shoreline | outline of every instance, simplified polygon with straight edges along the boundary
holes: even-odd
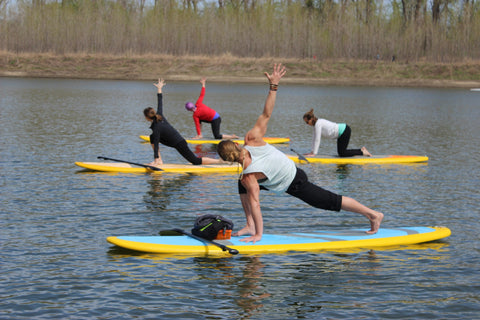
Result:
[[[213,57],[203,56],[139,55],[102,55],[72,54],[58,55],[47,53],[43,54],[29,53],[16,54],[8,52],[0,52],[0,77],[93,79],[102,80],[128,80],[155,81],[159,76],[168,81],[197,81],[204,76],[211,82],[263,83],[265,79],[263,72],[269,69],[272,64],[279,61],[287,66],[288,76],[282,79],[283,83],[335,86],[409,87],[458,88],[480,88],[480,61],[448,63],[417,62],[413,63],[378,60],[338,60],[330,61],[310,59],[242,58],[226,55]]]

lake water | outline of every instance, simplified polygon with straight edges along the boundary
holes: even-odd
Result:
[[[153,175],[88,173],[75,166],[74,161],[97,161],[97,155],[145,163],[153,160],[151,145],[140,142],[139,135],[151,133],[142,113],[146,106],[156,106],[156,89],[151,82],[0,78],[0,168],[1,172],[0,215],[1,270],[0,279],[0,319],[407,319],[480,319],[479,173],[480,93],[462,89],[330,87],[281,84],[267,136],[290,136],[292,144],[277,146],[283,151],[309,152],[312,130],[302,122],[302,115],[312,107],[319,116],[338,122],[347,122],[352,128],[351,147],[365,146],[374,154],[412,154],[430,156],[428,164],[402,165],[300,165],[315,183],[335,192],[352,197],[385,214],[384,227],[447,225],[453,233],[446,240],[412,246],[370,250],[259,255],[240,255],[226,258],[182,257],[137,253],[113,247],[104,239],[113,235],[156,235],[161,230],[175,227],[190,229],[197,215],[208,213],[221,214],[233,220],[237,228],[243,226],[244,218],[237,192],[236,176],[227,174],[200,175],[166,174]],[[336,213],[311,208],[294,198],[263,192],[261,196],[266,233],[277,233],[317,229],[367,228],[369,223],[362,216],[345,212]],[[207,83],[206,103],[222,115],[222,132],[243,135],[254,123],[262,109],[268,88],[266,84]],[[195,135],[193,120],[183,106],[187,100],[197,100],[200,83],[168,82],[164,92],[165,116],[187,138]],[[186,163],[172,148],[160,147],[164,162]],[[216,156],[213,146],[191,146],[198,154]],[[323,140],[320,153],[335,154],[335,142]],[[211,137],[210,128],[204,124],[204,136]]]

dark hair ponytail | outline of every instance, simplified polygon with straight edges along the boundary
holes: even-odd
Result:
[[[303,115],[303,119],[309,121],[313,119],[314,124],[315,124],[318,118],[314,115],[313,108],[311,110],[307,112]]]
[[[161,121],[163,119],[161,115],[157,114],[153,108],[151,107],[147,107],[149,108],[145,108],[143,112],[145,117],[153,121],[155,118],[157,121]]]

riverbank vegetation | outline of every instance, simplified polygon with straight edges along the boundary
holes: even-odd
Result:
[[[258,76],[258,70],[263,71],[266,62],[280,59],[294,65],[297,78],[308,77],[346,79],[381,79],[399,80],[425,79],[479,81],[480,40],[480,2],[473,0],[454,1],[442,0],[226,0],[209,1],[187,0],[117,0],[0,0],[0,71],[4,74],[50,75],[55,72],[59,77],[68,72],[72,77],[131,78],[150,78],[154,74],[208,74],[222,76]]]
[[[412,62],[424,59],[431,62],[447,62],[480,59],[480,2],[473,0],[454,1],[444,0],[280,0],[218,0],[218,2],[193,0],[155,0],[154,4],[142,0],[0,0],[0,50],[11,52],[107,54],[136,54],[201,55],[216,56],[228,53],[240,57],[266,57],[332,59],[377,59],[386,61],[397,60]]]
[[[264,82],[263,72],[269,69],[274,62],[282,62],[288,67],[288,76],[282,82],[336,85],[401,86],[426,87],[480,87],[480,62],[433,63],[424,61],[407,63],[386,61],[350,59],[332,60],[285,58],[243,58],[230,55],[210,56],[139,55],[69,54],[58,55],[49,53],[39,54],[0,52],[0,76],[33,77],[62,77],[69,78],[146,80],[153,81],[160,76],[168,80],[189,81],[197,81],[203,76],[208,77],[209,81]]]

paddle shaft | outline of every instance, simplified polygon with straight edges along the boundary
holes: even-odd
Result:
[[[176,228],[171,230],[190,237],[199,241],[204,242],[210,243],[220,248],[224,251],[228,251],[230,254],[235,255],[239,253],[238,250],[230,248],[226,246],[211,240],[209,240],[196,236],[181,229]]]
[[[290,150],[295,153],[296,153],[299,159],[308,163],[309,163],[308,159],[304,157],[304,156],[297,152],[292,148]]]
[[[151,170],[158,171],[162,171],[164,170],[153,166],[138,163],[122,160],[121,160],[110,158],[99,156],[96,158],[107,160],[118,162],[126,163],[143,167],[147,168]]]

